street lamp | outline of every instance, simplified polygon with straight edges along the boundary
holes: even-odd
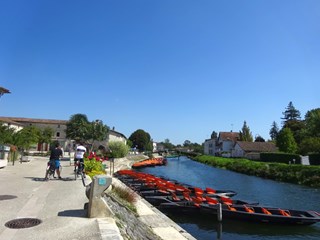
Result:
[[[0,97],[1,99],[2,95],[6,94],[11,93],[8,89],[1,87],[0,88]]]

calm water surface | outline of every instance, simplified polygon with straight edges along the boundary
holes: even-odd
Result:
[[[234,198],[251,201],[255,201],[267,206],[272,206],[291,209],[312,210],[320,212],[320,189],[311,188],[287,183],[282,183],[237,173],[230,171],[216,168],[193,161],[186,157],[180,157],[178,158],[169,158],[167,166],[145,168],[138,171],[140,171],[177,180],[180,182],[204,188],[209,187],[217,189],[227,189],[236,191],[238,193]],[[209,217],[175,214],[166,213],[170,218],[195,237],[200,240],[211,240],[215,239],[228,240],[307,240],[320,240],[320,223],[309,226],[278,226],[263,224],[259,224],[228,220],[224,219],[221,225],[218,223],[215,216]]]

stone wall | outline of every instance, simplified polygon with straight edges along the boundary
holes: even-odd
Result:
[[[152,229],[139,220],[138,216],[132,211],[128,209],[114,198],[113,197],[109,195],[105,195],[105,199],[106,199],[108,205],[111,209],[114,212],[116,221],[120,231],[124,239],[128,239],[151,240],[156,240],[161,239],[154,233],[153,233]]]

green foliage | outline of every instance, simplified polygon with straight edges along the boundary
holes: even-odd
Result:
[[[39,138],[38,139],[39,143],[50,143],[53,135],[54,135],[54,130],[52,128],[48,127],[45,128],[41,130],[40,130],[39,134]]]
[[[70,119],[67,124],[66,133],[67,138],[73,139],[79,142],[83,141],[90,144],[92,146],[95,140],[96,141],[102,141],[107,138],[107,134],[109,130],[108,126],[104,125],[102,121],[100,120],[92,121],[94,122],[89,122],[87,116],[84,114],[75,114],[70,117]]]
[[[70,139],[73,139],[79,142],[80,141],[82,141],[86,139],[88,128],[89,122],[87,116],[84,114],[82,114],[78,113],[80,114],[75,114],[71,116],[67,124],[65,125],[67,126],[66,131],[66,137]]]
[[[203,155],[194,158],[195,160],[212,166],[226,169],[242,173],[256,176],[271,179],[278,181],[288,182],[292,183],[305,185],[313,187],[320,187],[320,167],[316,166],[308,166],[297,164],[270,163],[261,162],[257,162],[244,159],[235,159],[216,157]]]
[[[278,136],[279,130],[277,123],[274,121],[273,122],[271,128],[269,132],[269,134],[271,138],[272,141],[276,140],[277,136]]]
[[[307,112],[305,116],[305,122],[307,135],[311,137],[320,137],[320,108],[316,108],[318,109],[314,109]]]
[[[239,132],[240,137],[240,141],[253,142],[253,137],[249,127],[248,128],[247,124],[245,120],[242,128],[242,131]]]
[[[103,121],[99,120],[97,120],[87,124],[87,132],[85,140],[89,141],[91,146],[93,146],[94,141],[102,141],[106,139],[107,138],[107,134],[109,130],[109,128],[108,126],[103,124]]]
[[[300,145],[300,153],[304,155],[306,155],[310,153],[319,153],[320,151],[320,137],[305,137],[307,138],[303,139]]]
[[[21,150],[27,150],[34,144],[38,143],[40,133],[40,129],[36,127],[32,126],[28,126],[26,127],[25,127],[21,130],[20,131],[15,133],[13,139],[14,144]]]
[[[278,153],[260,153],[260,161],[263,162],[271,162],[284,163],[288,164],[289,162],[293,163],[293,159],[295,159],[295,164],[301,164],[301,159],[300,155],[296,154],[282,153],[280,153],[276,152]]]
[[[295,120],[299,120],[300,118],[300,111],[296,109],[291,101],[290,101],[284,112],[282,114],[285,116],[282,119],[284,120],[284,124],[288,122],[289,121]]]
[[[294,138],[292,132],[289,128],[283,128],[279,133],[276,140],[276,146],[280,149],[278,150],[284,152],[289,153],[296,153],[298,148]]]
[[[110,153],[111,151],[110,157],[117,158],[121,158],[125,157],[128,153],[129,151],[129,147],[124,142],[118,141],[112,141],[108,143],[110,144],[109,145]]]
[[[133,145],[131,146],[136,147],[141,151],[151,150],[153,148],[149,149],[150,147],[151,139],[150,134],[141,129],[137,129],[134,133],[133,132],[129,138]]]
[[[94,158],[90,159],[88,158],[84,158],[84,168],[86,173],[95,172],[93,171],[97,172],[101,172],[102,171],[104,173],[103,171],[104,169],[102,164],[101,161],[98,161]]]
[[[11,128],[4,124],[0,122],[0,144],[8,144],[13,143],[13,136],[15,131],[14,128]]]

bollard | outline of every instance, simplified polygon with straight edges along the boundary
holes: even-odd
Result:
[[[103,198],[105,190],[110,186],[112,182],[112,178],[106,175],[95,175],[92,182],[90,185],[90,194],[88,208],[88,218],[109,217],[113,215],[113,213],[111,209],[110,209]]]
[[[221,203],[218,203],[217,215],[217,219],[220,223],[222,220],[222,207]]]

